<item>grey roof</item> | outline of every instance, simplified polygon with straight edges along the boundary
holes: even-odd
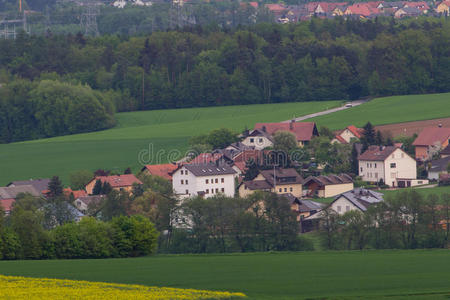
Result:
[[[291,184],[302,184],[303,180],[303,178],[299,175],[295,169],[291,168],[275,168],[276,185]],[[273,186],[274,184],[274,172],[273,168],[268,170],[264,170],[260,171],[261,175],[265,178],[267,182]]]
[[[443,155],[450,155],[450,143],[447,147],[440,152],[442,156]]]
[[[236,172],[233,168],[226,164],[225,164],[206,163],[208,164],[187,164],[182,166],[187,169],[189,171],[196,176],[204,176],[219,175],[236,174]]]
[[[350,191],[346,192],[335,197],[335,201],[341,197],[344,197],[351,202],[356,206],[362,211],[366,211],[369,206],[383,201],[383,193],[376,192],[366,189],[361,188],[357,188]]]
[[[268,133],[263,131],[263,130],[257,129],[253,129],[248,136],[251,137],[265,137],[271,141],[273,142],[273,136]]]
[[[243,183],[246,187],[247,189],[254,190],[269,190],[273,187],[265,180],[253,180],[251,181],[244,181]]]
[[[30,185],[40,192],[45,191],[43,190],[48,190],[48,185],[50,181],[50,179],[29,179],[31,180],[19,181],[14,181],[8,184],[7,186],[10,187],[19,186]]]
[[[331,174],[326,176],[325,175],[315,176],[317,177],[311,176],[306,179],[305,180],[303,184],[306,185],[312,181],[313,181],[320,185],[321,186],[330,185],[353,183],[352,177],[346,174],[342,174],[338,175]]]
[[[75,200],[79,200],[81,201],[87,205],[88,205],[91,203],[97,204],[101,202],[105,197],[105,195],[91,195],[89,196],[85,196],[79,197]]]
[[[36,190],[36,188],[30,185],[21,185],[23,186],[18,186],[0,187],[0,199],[15,199],[19,193],[28,193],[32,195],[37,197],[41,195],[40,191]]]
[[[308,200],[300,200],[300,210],[301,212],[305,212],[310,211],[317,210],[317,211],[322,209],[324,205],[320,203],[314,201]]]
[[[432,161],[431,164],[430,172],[443,172],[447,170],[447,167],[450,163],[450,156],[447,157]]]

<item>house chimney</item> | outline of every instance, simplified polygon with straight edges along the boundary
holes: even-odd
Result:
[[[296,120],[292,119],[289,126],[290,130],[293,130],[294,125],[293,127],[293,125],[295,121]]]
[[[265,132],[266,132],[266,126],[264,124],[262,127],[262,131]]]

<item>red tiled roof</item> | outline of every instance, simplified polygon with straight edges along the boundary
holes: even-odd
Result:
[[[234,162],[234,164],[242,173],[246,173],[245,172],[247,168],[246,167],[246,163],[244,162]]]
[[[450,138],[450,128],[438,127],[427,127],[422,130],[416,139],[413,143],[414,146],[431,146],[435,144],[436,142],[440,142],[442,144],[446,140]]]
[[[347,141],[339,135],[336,135],[335,137],[339,142],[343,144],[347,144]]]
[[[430,8],[426,1],[419,1],[417,2],[405,2],[405,7],[413,7],[418,9],[422,11],[431,9]],[[450,5],[450,1],[448,1],[449,3]]]
[[[264,152],[260,150],[245,150],[240,153],[233,159],[235,163],[238,162],[242,162],[244,163],[251,159],[256,163],[262,163],[264,156]]]
[[[354,134],[357,138],[361,138],[361,135],[363,131],[363,129],[355,127],[354,125],[351,125],[347,127],[348,130]]]
[[[314,122],[290,122],[286,123],[255,123],[255,129],[259,129],[267,132],[272,135],[278,131],[287,131],[291,132],[296,135],[297,141],[310,141],[314,135],[318,135],[316,126]]]
[[[93,180],[99,180],[103,183],[108,182],[113,188],[116,187],[125,187],[132,186],[134,182],[135,183],[142,184],[142,182],[133,174],[126,174],[122,175],[102,176],[98,176]]]
[[[266,4],[265,6],[269,11],[277,13],[276,12],[280,13],[278,12],[282,12],[288,9],[286,8],[288,7],[283,6],[285,5],[277,4]]]
[[[1,199],[0,201],[0,205],[1,205],[5,213],[6,212],[10,212],[15,201],[15,199]]]
[[[259,4],[258,6],[258,2],[249,2],[249,3],[252,7],[256,9],[257,7],[258,9]]]
[[[394,146],[369,146],[369,148],[363,153],[358,157],[358,160],[379,161],[383,161],[388,157],[398,148]]]
[[[361,15],[367,17],[373,14],[375,14],[379,12],[379,9],[371,7],[371,6],[365,3],[355,3],[355,4],[348,6],[347,9],[351,14],[356,15]]]
[[[86,191],[82,190],[75,190],[75,191],[70,188],[65,188],[63,191],[66,196],[70,196],[70,194],[73,194],[75,199],[79,197],[83,197],[88,195],[87,194]],[[46,195],[50,192],[49,190],[46,190],[42,191],[43,194]]]
[[[178,165],[169,163],[169,164],[148,165],[146,165],[142,170],[146,169],[151,175],[156,176],[162,177],[168,180],[172,180],[172,172],[176,170]]]

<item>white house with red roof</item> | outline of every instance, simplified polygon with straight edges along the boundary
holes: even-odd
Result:
[[[350,143],[352,139],[356,140],[360,140],[361,136],[362,138],[363,132],[364,131],[362,128],[358,128],[353,125],[350,125],[343,130],[338,132],[337,133],[335,137],[331,142],[331,143],[335,143],[346,144]]]

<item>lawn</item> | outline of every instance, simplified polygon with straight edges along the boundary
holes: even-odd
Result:
[[[314,121],[320,126],[326,126],[333,130],[341,129],[352,124],[356,126],[361,127],[369,121],[375,125],[379,125],[403,122],[433,119],[446,117],[450,117],[450,93],[445,93],[441,94],[436,94],[414,95],[388,97],[375,99],[365,104],[349,109],[326,115],[313,118],[307,121]]]
[[[386,297],[392,299],[444,299],[450,297],[450,250],[413,250],[407,251],[395,250],[379,251],[310,252],[296,253],[263,253],[219,255],[194,255],[162,256],[128,259],[90,260],[0,261],[0,274],[13,275],[122,283],[131,283],[155,286],[217,290],[246,293],[252,299],[378,299]]]
[[[121,172],[130,165],[135,172],[145,163],[151,163],[166,162],[168,155],[175,158],[185,153],[188,147],[187,142],[190,137],[224,127],[238,131],[242,131],[245,127],[252,128],[256,122],[276,122],[338,106],[343,102],[337,101],[313,102],[236,106],[164,110],[124,113],[117,114],[118,124],[115,128],[98,132],[65,136],[18,143],[0,144],[0,186],[14,180],[20,180],[58,175],[68,184],[68,176],[71,172],[83,169],[94,170],[100,168]],[[141,152],[141,159],[137,159]]]
[[[382,191],[383,193],[386,197],[393,196],[397,195],[397,194],[407,190],[413,190],[413,189],[418,192],[424,197],[426,197],[431,194],[434,194],[440,197],[444,194],[449,194],[450,196],[450,186],[443,186],[443,187],[423,188],[411,188],[394,190],[390,190]]]

